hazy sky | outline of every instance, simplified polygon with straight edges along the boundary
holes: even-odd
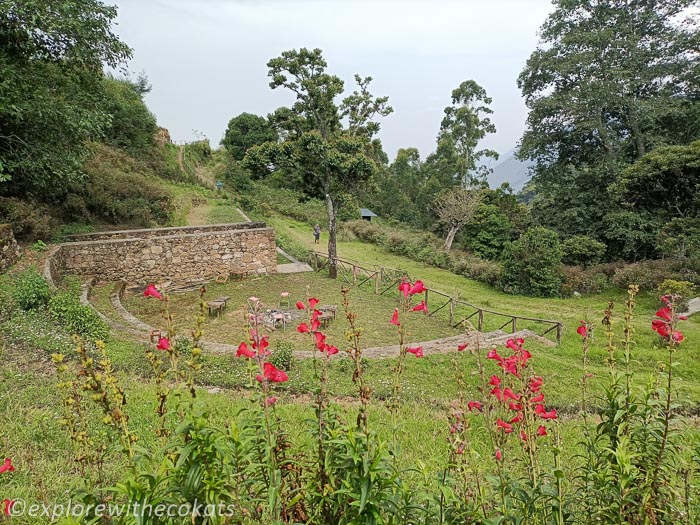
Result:
[[[391,159],[399,147],[418,147],[423,158],[433,150],[444,107],[450,104],[450,92],[464,80],[474,79],[491,95],[497,133],[483,141],[483,145],[503,153],[515,146],[524,128],[526,109],[515,80],[538,41],[537,31],[552,8],[549,0],[110,0],[119,6],[117,33],[135,52],[128,69],[134,73],[145,72],[154,88],[146,100],[161,125],[169,129],[173,140],[191,140],[196,129],[217,145],[230,118],[244,111],[264,115],[294,99],[282,89],[269,89],[266,62],[286,50],[299,47],[322,48],[329,72],[345,79],[346,89],[354,89],[354,73],[373,77],[372,92],[378,96],[388,95],[395,112],[382,121],[381,139]]]

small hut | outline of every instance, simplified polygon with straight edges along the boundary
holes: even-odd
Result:
[[[363,220],[370,222],[371,222],[372,218],[377,216],[375,213],[368,209],[364,208],[360,208],[360,214]]]

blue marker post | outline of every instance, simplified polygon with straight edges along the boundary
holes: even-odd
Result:
[[[222,190],[223,184],[219,179],[216,184],[217,190],[220,192]]]

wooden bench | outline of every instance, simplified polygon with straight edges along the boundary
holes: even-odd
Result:
[[[225,309],[226,303],[222,301],[208,301],[207,304],[208,312],[208,316],[212,316],[215,312],[218,318],[224,309]]]
[[[337,306],[335,305],[322,305],[316,308],[316,309],[323,313],[324,314],[329,314],[331,315],[333,320],[337,319],[336,318]]]

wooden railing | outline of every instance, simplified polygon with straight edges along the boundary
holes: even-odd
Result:
[[[451,326],[456,327],[470,323],[481,333],[485,328],[492,330],[501,330],[507,327],[512,334],[520,329],[529,328],[539,335],[544,336],[555,333],[557,345],[561,343],[563,323],[559,321],[510,314],[474,305],[457,297],[426,287],[424,299],[429,308],[429,316],[434,316],[439,313],[447,318]],[[404,279],[411,279],[408,272],[380,265],[374,265],[369,268],[356,261],[336,258],[338,277],[351,285],[359,287],[372,287],[375,294],[382,295],[393,291],[398,294],[398,284]],[[327,254],[312,251],[309,255],[309,262],[316,272],[328,266],[329,259]]]

